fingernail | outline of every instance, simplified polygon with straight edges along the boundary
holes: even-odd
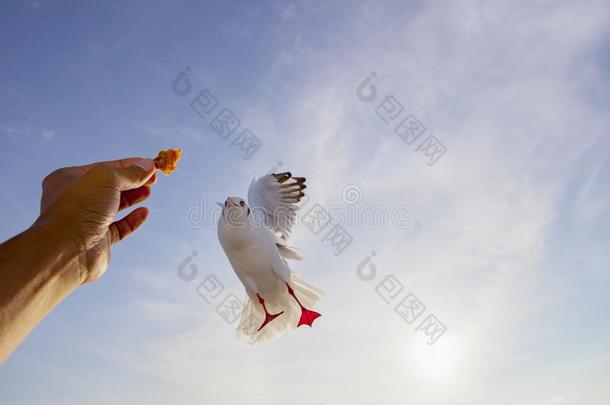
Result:
[[[154,165],[154,163],[152,159],[149,159],[143,158],[141,159],[135,163],[135,165],[140,167],[146,171],[148,172],[149,171],[153,169]]]

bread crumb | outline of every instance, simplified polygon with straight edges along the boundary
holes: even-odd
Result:
[[[181,157],[181,149],[169,149],[160,151],[154,159],[155,168],[159,169],[166,175],[168,175],[175,171],[177,164]]]

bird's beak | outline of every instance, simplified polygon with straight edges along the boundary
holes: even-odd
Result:
[[[222,203],[218,202],[215,202],[222,208],[220,209],[224,209],[224,205]]]
[[[237,207],[237,205],[231,201],[230,202],[229,200],[228,205],[233,207]]]

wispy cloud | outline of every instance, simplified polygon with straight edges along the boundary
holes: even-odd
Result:
[[[299,270],[312,271],[330,295],[325,304],[326,316],[315,331],[303,331],[272,346],[252,349],[235,344],[222,321],[212,317],[190,331],[154,344],[155,362],[149,369],[165,370],[163,376],[187,390],[218,401],[237,400],[248,390],[251,401],[278,401],[297,394],[305,404],[323,400],[333,403],[395,403],[406,398],[446,404],[447,395],[472,403],[485,403],[493,394],[483,387],[489,379],[502,378],[506,370],[529,362],[533,354],[523,347],[533,335],[524,332],[540,314],[532,312],[549,225],[560,219],[560,205],[575,168],[601,136],[609,118],[595,112],[582,89],[601,76],[577,77],[577,68],[596,51],[610,15],[602,3],[583,8],[564,3],[537,5],[490,3],[481,6],[433,3],[419,8],[400,25],[397,19],[380,26],[376,18],[391,11],[381,8],[369,18],[361,6],[348,10],[352,22],[343,26],[342,36],[359,40],[357,48],[331,47],[333,55],[283,92],[282,109],[265,100],[247,112],[265,129],[266,157],[259,161],[259,171],[278,158],[309,176],[310,193],[321,199],[338,199],[343,185],[357,183],[370,198],[409,203],[425,220],[425,231],[415,235],[396,229],[383,233],[353,229],[357,249],[346,259],[326,258],[322,245],[303,230],[295,236],[295,244],[303,247],[306,258]],[[440,341],[438,355],[421,346],[421,340],[374,294],[373,285],[362,284],[353,273],[357,263],[373,249],[377,250],[376,267],[401,276],[449,325],[446,342]],[[378,88],[399,98],[429,124],[429,130],[444,137],[450,152],[437,166],[428,167],[354,95],[356,87],[371,70],[378,73]],[[528,382],[511,379],[512,391],[497,403],[529,403],[517,394]],[[272,384],[288,358],[293,365],[290,382],[279,387]],[[297,64],[320,62],[307,48],[291,55]],[[233,376],[250,381],[238,392],[228,389],[222,381]],[[185,369],[209,382],[203,388],[194,380],[173,377]],[[213,373],[193,359],[200,358],[222,365]],[[449,375],[453,383],[440,393],[433,387]],[[317,386],[316,394],[294,382],[307,375],[308,386]],[[250,165],[242,167],[244,177],[256,174]],[[299,15],[297,26],[307,25],[309,15]],[[210,358],[210,343],[219,357]],[[232,367],[235,358],[243,367]]]

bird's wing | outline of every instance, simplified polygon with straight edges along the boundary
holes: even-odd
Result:
[[[279,233],[283,239],[287,239],[295,220],[298,208],[297,203],[301,200],[304,195],[303,191],[306,187],[305,183],[306,179],[302,177],[292,177],[291,173],[286,172],[277,174],[273,173],[264,176],[259,179],[253,179],[248,192],[248,202],[257,220],[262,220],[264,225],[268,227],[275,232]]]
[[[285,259],[299,260],[303,260],[303,257],[296,251],[294,247],[288,245],[287,240],[282,237],[280,233],[269,230],[271,232],[275,242],[279,255]]]

